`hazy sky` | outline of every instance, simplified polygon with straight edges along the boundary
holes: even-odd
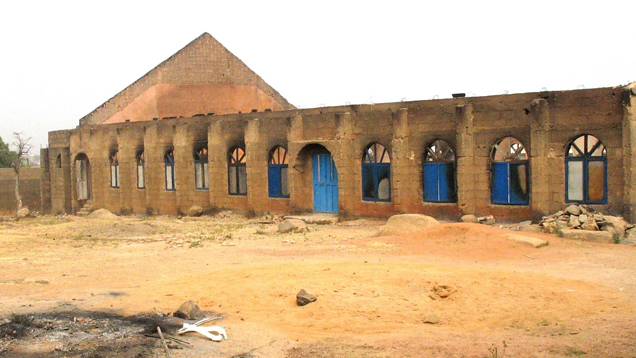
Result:
[[[13,132],[22,131],[32,138],[36,149],[47,144],[47,131],[75,128],[80,119],[204,32],[209,32],[294,105],[304,108],[355,103],[374,103],[451,97],[451,93],[462,92],[476,96],[510,93],[614,86],[636,81],[636,34],[635,27],[636,1],[435,1],[199,1],[83,1],[3,2],[0,6],[0,45],[0,137],[9,143]]]

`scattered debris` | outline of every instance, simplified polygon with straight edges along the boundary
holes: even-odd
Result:
[[[166,353],[166,355],[168,358],[170,357],[170,353],[162,332],[160,327],[158,325],[157,330],[157,331],[161,340],[161,341]]]
[[[221,327],[217,326],[212,326],[204,327],[200,325],[209,322],[217,318],[207,318],[207,317],[193,324],[183,323],[183,327],[176,332],[180,335],[189,332],[196,332],[214,341],[220,341],[223,339],[227,339],[227,335],[225,330]]]
[[[481,224],[488,225],[495,225],[496,222],[494,216],[492,215],[489,215],[485,216],[477,217],[477,222]]]
[[[198,217],[202,215],[203,213],[203,208],[200,206],[193,205],[195,206],[191,206],[188,210],[188,216],[191,217]]]
[[[92,212],[86,216],[89,219],[116,219],[119,217],[118,216],[107,210],[102,208],[103,209],[99,209]]]
[[[428,324],[438,324],[440,321],[439,317],[437,315],[433,314],[427,314],[423,319],[423,323]]]
[[[265,235],[273,235],[277,233],[278,231],[278,229],[274,227],[275,228],[270,228],[264,229],[260,228],[256,230],[256,234]]]
[[[195,320],[205,318],[206,316],[200,309],[196,303],[190,300],[191,301],[184,302],[174,313],[172,316],[190,320]]]
[[[307,224],[303,221],[299,219],[286,219],[281,223],[279,224],[278,229],[279,232],[284,233],[292,232],[296,233],[304,231],[308,229]]]
[[[308,224],[325,225],[336,224],[339,220],[338,216],[333,214],[311,214],[309,215],[301,215],[295,216],[291,215],[287,216],[284,216],[284,219],[288,219],[301,220]]]
[[[303,289],[302,289],[298,292],[297,297],[297,305],[300,306],[304,306],[317,300],[317,296],[310,294]]]
[[[383,227],[381,228],[376,236],[383,236],[400,235],[420,231],[439,224],[439,221],[432,217],[420,214],[402,214],[391,216]]]
[[[450,286],[446,285],[440,285],[434,284],[436,285],[432,286],[430,290],[428,295],[431,299],[436,300],[445,299],[456,292],[458,291],[454,288]]]

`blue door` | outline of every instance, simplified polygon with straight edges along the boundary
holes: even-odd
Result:
[[[333,213],[338,213],[338,179],[335,164],[330,154],[313,154],[313,183],[314,205],[314,212]]]

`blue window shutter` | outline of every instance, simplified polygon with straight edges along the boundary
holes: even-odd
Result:
[[[522,205],[528,203],[528,191],[527,186],[528,182],[527,175],[527,165],[524,163],[509,163],[509,183],[510,199],[509,204],[515,204]]]
[[[271,165],[268,168],[268,175],[269,197],[282,197],[281,186],[280,167]]]
[[[424,201],[431,202],[437,202],[439,199],[439,168],[438,163],[423,163],[423,172],[424,194]]]
[[[509,191],[508,182],[508,163],[502,162],[493,162],[491,168],[492,175],[491,186],[491,197],[492,203],[497,204],[508,204],[508,195]]]
[[[456,202],[456,197],[455,172],[454,163],[438,163],[439,197],[439,202]]]

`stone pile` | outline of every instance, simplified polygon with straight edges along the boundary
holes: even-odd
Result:
[[[605,215],[586,205],[571,205],[564,209],[548,216],[544,216],[539,225],[542,227],[543,232],[558,234],[565,230],[605,231],[611,233],[612,235],[617,234],[619,238],[624,238],[627,231],[635,226],[626,222],[623,218],[609,215]]]

